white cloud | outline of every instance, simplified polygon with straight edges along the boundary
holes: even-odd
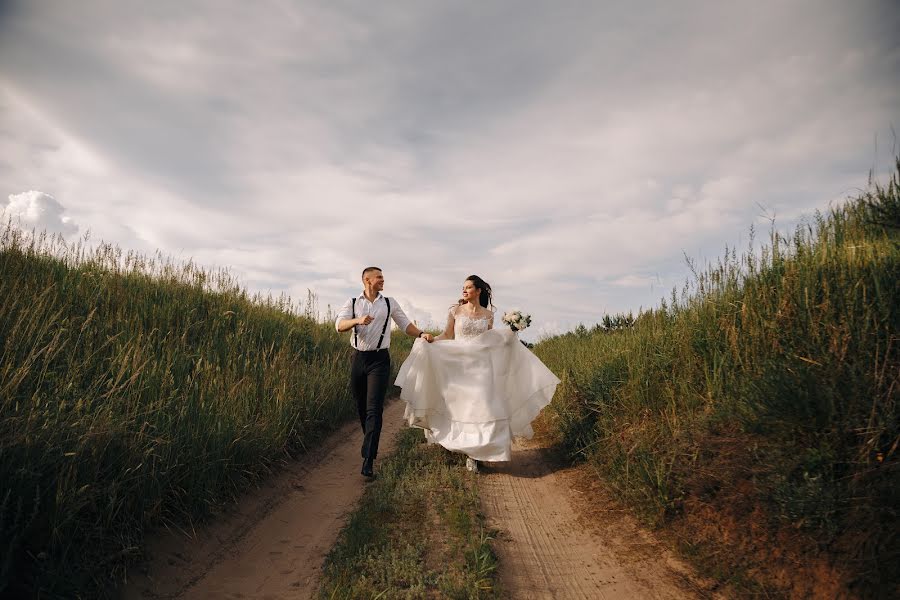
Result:
[[[396,297],[398,301],[409,319],[417,324],[421,328],[443,328],[445,322],[435,319],[430,312],[416,305],[412,299],[401,297]]]
[[[28,230],[44,231],[66,235],[71,235],[78,232],[78,227],[69,216],[65,214],[65,208],[52,196],[43,192],[32,190],[8,196],[8,200],[0,210],[5,219],[11,219],[14,224],[18,224],[22,228]]]

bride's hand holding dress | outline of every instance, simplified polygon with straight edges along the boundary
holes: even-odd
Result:
[[[519,342],[517,336],[510,329],[493,330],[493,312],[472,302],[450,308],[446,329],[431,345],[417,341],[400,370],[395,383],[402,388],[401,398],[407,402],[406,417],[410,425],[425,428],[428,440],[477,460],[510,461],[512,436],[517,435],[531,437],[530,423],[551,399],[559,380],[543,363]]]

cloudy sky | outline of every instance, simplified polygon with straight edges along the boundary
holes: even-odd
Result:
[[[683,256],[713,261],[726,246],[746,244],[749,226],[772,215],[783,227],[864,187],[870,168],[881,174],[890,168],[900,111],[900,7],[896,0],[699,2],[358,1],[156,2],[0,0],[0,208],[30,224],[77,236],[90,229],[93,238],[231,269],[249,288],[304,297],[311,288],[325,305],[337,305],[359,289],[359,271],[370,263],[384,267],[388,289],[419,322],[440,322],[467,275],[477,273],[493,285],[499,308],[520,307],[535,316],[531,337],[596,322],[604,314],[653,306],[689,273]]]

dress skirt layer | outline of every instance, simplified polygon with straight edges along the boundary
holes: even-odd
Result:
[[[531,422],[551,400],[559,380],[537,357],[521,344],[513,332],[505,328],[489,330],[475,337],[464,340],[441,340],[430,344],[418,339],[399,371],[395,384],[402,388],[400,397],[406,402],[405,417],[409,425],[425,429],[427,439],[452,451],[461,452],[476,460],[493,461],[509,461],[513,436],[532,437]]]

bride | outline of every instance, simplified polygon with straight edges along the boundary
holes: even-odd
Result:
[[[559,379],[506,328],[495,330],[491,286],[479,277],[473,274],[464,281],[460,303],[450,309],[445,329],[431,345],[417,339],[409,355],[400,368],[395,384],[402,388],[400,396],[407,403],[405,417],[410,425],[425,429],[428,441],[467,455],[467,469],[478,472],[478,461],[510,461],[512,436],[532,436],[530,423],[551,400]]]

